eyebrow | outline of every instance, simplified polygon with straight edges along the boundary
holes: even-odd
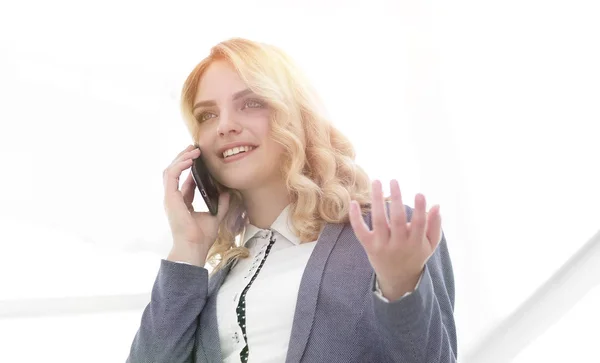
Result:
[[[216,104],[217,103],[213,100],[208,100],[204,101],[201,101],[196,103],[193,107],[192,112],[196,110],[197,108],[202,107],[206,107],[215,106]],[[246,89],[238,92],[233,95],[232,100],[236,100],[248,94],[250,94],[254,92],[248,88]]]

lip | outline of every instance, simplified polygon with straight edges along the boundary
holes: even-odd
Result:
[[[229,163],[234,162],[246,157],[255,151],[257,147],[254,147],[253,149],[247,152],[239,153],[235,155],[227,157],[228,158],[223,158],[221,153],[221,161],[224,163]]]
[[[220,158],[224,159],[223,156],[223,152],[224,152],[229,149],[236,147],[245,146],[252,146],[255,150],[258,146],[251,143],[245,142],[237,142],[233,143],[227,144],[217,150],[217,154]]]

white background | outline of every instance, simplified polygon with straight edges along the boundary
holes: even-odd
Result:
[[[39,1],[0,2],[0,337],[2,362],[107,362],[125,361],[160,263],[171,243],[162,205],[162,170],[191,140],[179,115],[179,90],[187,74],[217,42],[235,36],[273,43],[287,51],[305,70],[327,104],[332,121],[354,141],[360,163],[374,179],[398,178],[408,205],[416,192],[424,192],[430,204],[439,203],[455,271],[459,357],[465,360],[479,348],[478,341],[514,311],[600,228],[600,171],[600,107],[600,9],[595,1],[473,1],[334,1],[324,2],[226,1],[217,6],[198,1]],[[513,362],[587,362],[597,360],[595,328],[600,322],[600,288],[589,285],[589,293],[514,357]]]

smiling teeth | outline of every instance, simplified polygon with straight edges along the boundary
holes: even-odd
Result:
[[[250,151],[254,149],[254,147],[250,146],[239,146],[241,147],[236,147],[229,149],[224,152],[223,153],[223,157],[226,158],[230,156],[232,156],[242,152],[246,152]]]

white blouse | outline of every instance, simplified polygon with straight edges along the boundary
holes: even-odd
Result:
[[[246,293],[245,326],[248,345],[248,362],[283,362],[286,358],[300,283],[307,262],[316,244],[316,241],[301,244],[289,225],[289,205],[282,212],[271,226],[275,240],[262,267]],[[223,361],[241,363],[240,354],[246,344],[236,311],[242,292],[256,272],[262,261],[270,241],[271,232],[247,224],[242,240],[250,252],[249,257],[239,261],[233,266],[217,294],[217,316]]]

